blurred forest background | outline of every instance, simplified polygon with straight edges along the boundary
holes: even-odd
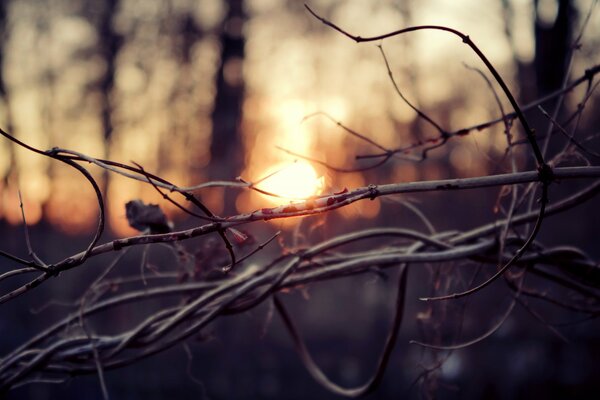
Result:
[[[370,152],[363,142],[349,135],[324,116],[307,117],[320,111],[391,148],[437,133],[397,97],[378,48],[374,44],[357,45],[311,18],[300,1],[258,0],[0,0],[0,126],[25,142],[45,150],[56,146],[120,162],[136,161],[149,171],[183,186],[214,180],[255,180],[296,160],[277,146],[341,167],[361,166],[354,156]],[[574,41],[592,0],[399,1],[313,0],[309,5],[352,33],[367,37],[415,24],[442,24],[467,32],[499,70],[523,105],[562,87]],[[186,355],[181,349],[107,375],[116,398],[158,398],[176,393],[182,398],[206,395],[210,398],[301,398],[326,396],[296,363],[289,340],[278,330],[261,340],[264,310],[220,323],[210,340],[199,340],[192,363],[193,375],[204,383],[198,386],[186,371]],[[587,325],[573,329],[572,343],[565,345],[523,310],[479,355],[469,349],[451,357],[440,373],[447,383],[429,390],[448,398],[469,398],[568,394],[573,388],[600,391],[593,368],[600,358],[600,336]],[[2,250],[25,252],[17,190],[21,191],[34,242],[40,253],[53,260],[77,250],[98,221],[95,195],[72,169],[0,140],[0,232]],[[383,46],[395,78],[405,95],[447,129],[454,130],[499,117],[499,110],[485,80],[465,66],[481,67],[480,63],[458,39],[438,32],[421,32],[385,40]],[[387,323],[391,282],[375,282],[372,277],[310,293],[320,310],[300,318],[321,362],[343,381],[353,382],[367,372],[382,339],[370,341],[369,336],[380,337]],[[342,174],[313,164],[325,192],[378,183],[475,176],[510,171],[502,124],[451,141],[420,163],[398,161],[369,172]],[[339,226],[373,226],[391,218],[418,226],[413,213],[375,201],[357,203],[328,217],[313,217],[303,228],[297,221],[276,223],[264,229],[284,229],[287,243],[294,243],[301,227],[308,238],[320,223],[319,239],[340,232]],[[46,325],[60,311],[58,306],[33,319],[27,309],[42,306],[50,297],[64,302],[76,297],[78,281],[88,279],[81,270],[70,272],[71,286],[50,285],[29,298],[1,307],[0,332],[4,351],[33,329]],[[476,193],[419,195],[421,206],[440,229],[472,227],[493,217],[498,188]],[[125,219],[124,204],[135,197],[156,203],[161,200],[150,186],[92,169],[107,194],[109,227],[113,236],[135,235]],[[550,242],[577,244],[599,258],[597,201],[576,215],[549,221],[541,236]],[[234,214],[278,203],[252,191],[216,188],[201,192],[200,197],[215,214]],[[419,354],[422,350],[400,345],[378,398],[400,397],[420,370],[404,353]],[[594,10],[568,73],[575,79],[600,60],[600,12]],[[61,388],[52,386],[27,388],[30,398],[100,398],[94,377],[85,377]],[[581,128],[600,126],[597,94],[588,101]],[[196,223],[167,204],[161,204],[179,228]],[[579,88],[565,97],[565,112],[574,110],[585,88]],[[344,330],[358,307],[366,315],[360,329]],[[536,109],[528,114],[538,130],[544,132],[547,122]],[[525,156],[529,149],[520,146],[521,169],[530,168]],[[577,186],[566,184],[552,194],[557,197]],[[404,344],[420,326],[403,333]],[[415,283],[413,297],[426,289]],[[474,316],[471,324],[490,325]],[[481,300],[482,311],[491,304]]]

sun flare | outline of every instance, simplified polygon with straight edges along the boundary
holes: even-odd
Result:
[[[318,177],[314,168],[309,164],[305,162],[294,162],[296,163],[285,165],[278,165],[268,170],[264,176],[268,176],[257,186],[262,190],[285,198],[294,199],[302,199],[317,195],[323,190],[323,177]],[[269,196],[273,201],[279,202],[282,200],[275,197]]]

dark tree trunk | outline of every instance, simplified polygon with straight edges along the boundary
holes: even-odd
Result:
[[[220,32],[221,54],[220,63],[216,78],[216,93],[212,118],[212,124],[211,161],[209,165],[209,175],[212,180],[221,179],[234,179],[240,174],[243,163],[243,153],[240,128],[242,113],[242,105],[244,94],[244,87],[241,68],[244,57],[244,39],[242,35],[242,31],[246,16],[243,9],[243,0],[232,0],[228,2],[229,8]],[[235,192],[226,191],[223,199],[225,213],[234,211]]]
[[[539,14],[536,14],[535,29],[535,57],[534,64],[536,75],[537,95],[540,97],[560,88],[567,71],[570,56],[573,37],[573,30],[575,25],[577,14],[572,0],[556,0],[558,3],[558,11],[555,20],[550,24],[546,21],[541,20]],[[539,0],[535,0],[536,11],[537,9]]]
[[[12,114],[11,113],[10,102],[6,87],[3,71],[4,61],[4,54],[9,35],[8,18],[7,13],[10,0],[2,0],[0,3],[0,102],[4,108],[4,112],[6,117],[5,124],[2,128],[12,134],[13,132]],[[7,180],[14,165],[14,161],[13,144],[8,144],[11,169],[8,169],[8,173],[1,177],[0,178],[4,180]]]
[[[7,23],[7,16],[9,0],[0,1],[0,100],[5,108],[5,112],[7,116],[7,125],[5,129],[12,133],[12,122],[10,116],[10,112],[8,96],[5,83],[3,71],[5,49],[9,34],[9,29]]]
[[[113,28],[113,22],[120,0],[106,0],[104,3],[104,8],[100,18],[98,29],[100,38],[99,51],[106,65],[106,69],[102,78],[98,84],[98,88],[102,95],[101,114],[101,118],[104,138],[106,142],[110,142],[113,130],[112,117],[112,106],[110,98],[114,83],[117,56],[122,42],[122,38]]]
[[[110,149],[112,136],[114,128],[112,118],[113,107],[111,99],[111,95],[114,85],[117,58],[123,39],[113,28],[113,21],[119,5],[120,0],[106,0],[103,4],[101,13],[97,22],[99,38],[98,51],[105,63],[105,72],[102,77],[97,83],[96,87],[100,95],[101,100],[100,105],[100,116],[105,148],[105,157],[110,158]],[[107,193],[109,174],[105,171],[103,179],[103,193]]]
[[[561,88],[564,80],[568,78],[569,61],[573,51],[573,34],[577,18],[577,12],[572,0],[555,0],[558,4],[558,9],[554,21],[543,21],[538,10],[539,0],[535,0],[536,18],[534,27],[535,39],[535,56],[533,64],[535,72],[536,94],[539,98]],[[552,124],[538,112],[534,112],[532,121],[542,138],[551,133]],[[554,155],[564,147],[563,137],[552,137],[547,146],[548,156]],[[558,98],[543,105],[551,115],[558,104]],[[556,116],[559,122],[569,111],[564,101],[561,113]],[[545,139],[540,139],[545,143]]]

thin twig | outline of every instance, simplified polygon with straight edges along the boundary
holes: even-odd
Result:
[[[290,315],[277,295],[273,295],[273,301],[276,309],[283,320],[288,332],[292,338],[297,352],[308,371],[314,379],[324,387],[335,394],[350,397],[359,397],[367,394],[375,390],[380,383],[391,355],[394,349],[397,338],[404,314],[404,306],[407,276],[407,269],[406,265],[401,265],[399,273],[399,280],[397,286],[397,292],[396,301],[394,307],[394,314],[393,321],[387,335],[384,346],[373,374],[364,384],[353,388],[346,388],[339,385],[330,380],[318,366],[313,359],[292,320]]]
[[[49,268],[47,264],[40,259],[34,251],[31,244],[27,221],[26,220],[24,208],[21,193],[19,189],[18,194],[19,204],[24,230],[24,234],[29,256],[33,258],[34,262],[33,267],[43,272],[48,271]]]

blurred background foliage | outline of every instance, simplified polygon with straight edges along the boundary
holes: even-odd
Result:
[[[295,160],[276,145],[339,167],[357,165],[353,156],[371,150],[323,117],[301,120],[314,112],[324,112],[386,146],[396,147],[436,133],[396,96],[376,45],[356,45],[309,17],[301,2],[265,0],[173,0],[161,1],[113,0],[100,2],[80,0],[3,0],[0,6],[1,35],[0,124],[19,138],[43,149],[57,146],[123,162],[136,161],[149,170],[181,185],[197,184],[207,180],[243,178],[252,181]],[[366,37],[414,24],[443,24],[469,33],[515,89],[523,103],[560,87],[571,40],[591,1],[517,0],[443,2],[439,1],[348,1],[318,0],[310,5],[348,30]],[[500,115],[485,81],[464,66],[481,67],[467,47],[441,32],[421,32],[386,40],[383,45],[395,77],[405,95],[450,131]],[[78,234],[92,228],[96,214],[95,198],[67,168],[19,149],[5,141],[0,144],[0,217],[14,225],[20,223],[16,192],[18,186],[23,191],[29,223],[45,220],[67,233]],[[372,174],[335,174],[317,166],[317,175],[323,178],[324,190],[337,190],[362,184],[475,175],[501,169],[506,142],[500,126],[451,143],[435,152],[422,164],[399,161]],[[159,199],[150,187],[94,171],[106,189],[111,227],[118,234],[130,234],[123,213],[123,203],[132,198]],[[270,202],[254,193],[217,190],[203,192],[202,197],[216,214],[250,210]],[[587,29],[570,75],[576,76],[598,60],[599,14],[595,13]],[[357,205],[348,216],[372,218],[379,213],[378,205]],[[568,96],[567,103],[573,107],[578,96]],[[177,219],[175,209],[166,210]]]
[[[277,146],[342,167],[360,166],[354,155],[373,151],[324,117],[303,118],[321,111],[388,147],[397,147],[438,134],[397,97],[376,44],[357,45],[308,16],[301,1],[258,0],[0,0],[0,126],[23,141],[43,149],[58,146],[126,163],[132,160],[181,186],[239,177],[251,182],[296,160]],[[315,10],[356,35],[369,36],[416,24],[444,24],[469,34],[506,79],[522,104],[560,88],[566,70],[571,47],[592,0],[401,1],[315,0],[309,3]],[[324,395],[296,362],[289,340],[277,324],[265,335],[269,311],[266,305],[249,315],[217,323],[211,332],[197,336],[191,375],[187,374],[188,359],[180,348],[107,376],[110,390],[129,398],[193,397],[208,394],[210,398],[304,398]],[[487,347],[471,348],[452,356],[437,373],[448,385],[431,380],[423,393],[443,393],[446,398],[568,397],[572,388],[600,390],[591,369],[600,355],[598,336],[589,325],[571,330],[577,344],[564,345],[525,311],[508,320]],[[81,177],[67,167],[0,141],[0,235],[6,250],[24,250],[17,190],[21,190],[33,240],[42,256],[52,258],[78,251],[97,218],[96,198]],[[292,307],[321,364],[343,383],[354,383],[367,374],[381,343],[388,317],[394,280],[370,276],[335,285],[320,284],[299,295]],[[421,32],[388,39],[382,43],[393,73],[404,94],[447,130],[457,130],[501,115],[486,82],[466,66],[482,67],[468,48],[455,38],[439,32]],[[502,125],[450,141],[420,163],[394,161],[374,171],[340,175],[318,165],[313,166],[325,192],[369,184],[473,176],[510,171]],[[423,226],[411,211],[377,201],[354,204],[330,215],[275,223],[293,229],[284,240],[287,246],[331,236],[350,226],[372,226],[384,221],[401,221],[406,226]],[[47,299],[65,300],[79,296],[81,282],[91,279],[83,267],[38,291],[39,297],[20,300],[3,309],[3,350],[60,316],[60,308],[52,307],[36,318],[23,318],[23,308],[47,306]],[[495,218],[499,188],[473,193],[433,193],[418,197],[421,208],[440,229],[462,229]],[[577,244],[599,257],[597,203],[582,207],[577,216],[558,216],[545,223],[541,238],[551,243]],[[91,169],[106,192],[111,235],[134,235],[125,218],[124,203],[137,197],[154,203],[161,200],[150,186]],[[431,306],[409,305],[410,327],[403,331],[402,344],[417,334],[426,341],[451,341],[456,337],[436,320],[453,325],[460,307],[453,304]],[[440,359],[424,357],[422,349],[404,346],[394,358],[378,396],[410,394],[409,385],[421,371],[413,359],[436,362]],[[278,202],[249,191],[210,189],[199,194],[215,214],[230,214],[273,205]],[[600,62],[600,12],[593,13],[569,72],[573,79]],[[12,395],[42,398],[56,396],[100,398],[95,376],[79,379],[53,392],[40,385]],[[491,290],[465,314],[465,331],[482,332],[505,305]],[[450,276],[451,265],[416,270],[408,298],[425,294],[432,277]],[[589,99],[580,127],[584,131],[599,126],[598,94]],[[576,108],[585,88],[579,88],[565,98],[564,116]],[[160,204],[179,227],[195,223],[167,204]],[[528,114],[538,131],[545,131],[548,122],[535,110]],[[521,168],[533,166],[527,162],[528,148],[515,146]],[[567,193],[578,184],[563,184],[551,194]],[[139,261],[131,261],[131,271],[137,274]],[[213,241],[188,245],[209,248]],[[199,376],[205,385],[198,386],[190,376]]]

